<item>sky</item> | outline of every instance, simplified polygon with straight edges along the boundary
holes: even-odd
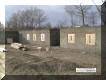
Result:
[[[71,24],[70,16],[69,15],[65,10],[64,7],[67,5],[35,5],[37,6],[33,5],[7,5],[9,6],[5,6],[5,20],[7,21],[13,14],[23,10],[25,10],[32,7],[36,7],[43,10],[44,11],[46,16],[47,16],[47,18],[46,22],[49,23],[47,22],[51,23],[52,26],[56,26],[61,23],[66,25],[67,27],[67,25],[70,26]],[[78,16],[77,16],[73,19],[75,19],[75,21],[79,22],[76,24],[80,25],[82,23]],[[89,10],[92,11],[90,10],[94,11],[97,11],[96,7],[94,6]],[[99,19],[98,17],[98,23],[99,21],[100,17]]]
[[[47,6],[49,5],[44,5],[40,6],[42,5],[38,6],[31,6],[25,5],[27,6],[23,5],[25,6],[19,5],[15,6],[17,5],[13,6],[7,6],[5,7],[5,11],[6,17],[5,15],[6,18],[4,19],[8,20],[12,15],[13,14],[18,11],[20,10],[24,10],[29,8],[32,7],[36,7],[42,9],[45,13],[45,14],[47,17],[47,22],[49,22],[53,25],[57,25],[59,21],[60,22],[64,22],[62,21],[67,20],[69,21],[69,15],[65,12],[64,8],[65,7],[61,5],[61,6],[54,5],[50,6],[51,5]]]
[[[45,9],[48,13],[52,12],[52,13],[57,15],[58,18],[60,12],[64,12],[62,8],[60,7],[62,6],[55,6],[58,5],[77,5],[81,4],[86,5],[94,5],[94,2],[93,4],[92,0],[0,0],[0,20],[5,26],[5,15],[7,17],[8,16],[9,18],[9,13],[10,15],[12,10],[13,12],[18,9],[14,8],[13,7],[11,11],[10,7],[8,7],[8,11],[6,10],[5,10],[7,5],[49,5],[52,7],[48,8],[50,7],[47,8],[42,7],[44,8],[42,9]],[[94,0],[94,1],[96,5],[101,5],[102,4],[101,0]],[[55,7],[56,8],[53,7],[54,5]],[[63,14],[64,13],[60,14],[63,15]],[[62,18],[61,16],[60,18]]]

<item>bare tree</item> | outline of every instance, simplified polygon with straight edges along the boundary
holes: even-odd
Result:
[[[52,26],[50,22],[48,22],[44,24],[44,28],[52,28]]]
[[[98,16],[96,11],[91,11],[88,15],[89,19],[89,23],[91,26],[95,26],[96,25],[98,20],[97,19]]]
[[[18,20],[20,15],[18,13],[14,13],[11,18],[7,23],[6,21],[6,26],[8,26],[10,28],[14,27],[15,28],[19,27],[18,23],[19,25],[19,20]]]
[[[3,30],[3,25],[0,21],[0,30]]]
[[[1,21],[0,23],[0,30],[1,28]]]
[[[75,11],[73,7],[74,6],[65,6],[65,11],[70,15],[71,21],[71,25],[74,26],[74,22],[75,24],[74,19]]]
[[[41,26],[41,23],[45,21],[47,18],[44,14],[44,12],[43,11],[39,9],[38,12],[37,20],[38,24],[38,26]]]
[[[67,26],[67,20],[64,16],[62,20],[58,20],[57,24],[55,25],[59,28],[62,28]]]
[[[101,6],[96,4],[95,1],[96,0],[92,0],[92,1],[94,4],[96,8],[100,15],[101,15]],[[104,1],[102,0],[101,0],[102,2]]]
[[[88,12],[88,10],[92,7],[88,5],[76,5],[74,6],[76,10],[76,15],[77,15],[81,16],[82,20],[82,24],[84,27],[85,23],[85,18]]]
[[[6,22],[7,25],[11,27],[17,28],[21,27],[19,28],[31,28],[40,27],[42,23],[46,21],[47,17],[45,15],[44,11],[40,9],[36,8],[32,8],[25,10],[21,11],[17,11],[19,12],[13,14],[11,18]]]
[[[97,10],[101,16],[101,5],[97,5],[95,2],[95,0],[92,0],[92,1],[97,9]],[[106,0],[101,0],[102,3],[106,2]]]

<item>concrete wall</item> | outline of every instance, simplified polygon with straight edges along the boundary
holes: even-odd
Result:
[[[60,29],[60,47],[68,48],[73,49],[79,49],[83,50],[90,51],[100,52],[101,50],[101,28],[96,28],[82,27],[77,27],[73,28],[64,28]],[[95,45],[86,45],[86,34],[90,34],[91,33],[95,33],[96,35],[96,41]],[[68,36],[69,32],[71,35],[71,33],[75,33],[75,43],[68,43]]]
[[[12,42],[19,42],[19,35],[18,31],[5,31],[5,43],[8,43],[7,39],[10,38],[14,41]]]
[[[38,29],[34,30],[29,30],[19,31],[19,38],[20,42],[26,44],[26,43],[29,44],[36,46],[38,45],[39,46],[50,46],[50,33],[49,29]],[[44,33],[45,35],[45,41],[41,41],[41,33]],[[33,34],[36,34],[36,41],[33,40]],[[30,40],[27,40],[27,34],[30,34]]]
[[[61,28],[60,31],[60,47],[72,49],[77,49],[86,51],[90,52],[90,51],[101,53],[101,28],[97,27],[98,28],[91,27],[93,28],[87,27],[75,27],[71,28]],[[19,31],[19,41],[22,43],[27,44],[25,43],[30,44],[35,46],[39,45],[37,46],[50,46],[50,29],[37,29],[35,30],[25,30]],[[92,33],[96,35],[95,45],[87,45],[86,42],[86,34],[92,34]],[[68,34],[75,34],[75,43],[68,43]],[[45,41],[41,41],[41,33],[44,33],[45,35]],[[33,36],[34,32],[36,35],[36,39],[38,40],[34,41],[33,40]],[[27,34],[30,34],[30,40],[27,40]]]
[[[19,42],[19,38],[18,31],[0,31],[0,44],[4,44],[7,43],[5,44],[9,43],[7,41],[8,38],[10,38],[14,41],[12,42]]]

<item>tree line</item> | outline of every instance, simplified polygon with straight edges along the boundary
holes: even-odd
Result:
[[[36,7],[34,7],[24,10],[22,10],[18,11],[11,16],[7,21],[6,19],[6,28],[13,29],[13,28],[16,29],[28,29],[41,28],[45,27],[50,28],[52,26],[50,22],[48,22],[48,17],[43,10]],[[65,6],[64,7],[65,12],[69,15],[70,19],[70,26],[74,27],[75,26],[79,25],[80,26],[95,26],[97,23],[97,17],[101,15],[98,15],[99,12],[98,9],[93,11],[92,8],[92,6],[83,5],[79,4],[81,5]],[[64,27],[64,24],[65,26],[67,22],[64,21],[67,21],[63,19],[62,21],[58,22],[57,26],[55,27]],[[81,22],[78,23],[78,19],[77,21],[78,17]]]
[[[37,27],[41,27],[43,25],[41,24],[45,22],[47,18],[43,10],[36,8],[31,8],[26,10],[16,12],[16,14],[15,12],[7,22],[6,20],[6,26],[9,28],[17,28],[15,29],[20,28],[20,29],[23,28],[27,28],[28,29]]]
[[[4,30],[4,26],[0,21],[0,31],[3,30]]]
[[[65,8],[65,10],[69,15],[70,16],[71,20],[70,22],[71,22],[71,24],[72,26],[75,26],[75,25],[81,25],[81,26],[95,26],[98,22],[97,22],[98,20],[97,18],[99,18],[99,20],[101,15],[100,14],[101,12],[96,8],[97,10],[93,10],[92,7],[96,7],[91,5],[74,5],[74,6],[67,6]],[[76,20],[79,18],[81,22],[80,22],[81,24],[78,23],[78,24],[76,24],[77,22]],[[100,7],[99,5],[98,7]],[[76,17],[76,16],[78,16]],[[75,19],[76,18],[76,19]]]

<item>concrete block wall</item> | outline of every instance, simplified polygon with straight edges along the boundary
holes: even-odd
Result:
[[[35,30],[27,30],[19,31],[19,36],[20,34],[19,38],[20,42],[25,44],[29,44],[37,46],[37,45],[42,46],[50,46],[50,33],[49,29],[37,29]],[[45,35],[45,41],[41,41],[41,34],[44,33]],[[36,41],[33,40],[33,34],[36,34]],[[27,40],[27,34],[30,34],[30,40]]]
[[[89,51],[99,52],[100,54],[101,48],[101,28],[97,28],[91,27],[92,28],[88,27],[75,27],[73,28],[64,28],[60,29],[60,47],[74,49],[79,49]],[[95,45],[87,45],[86,42],[86,34],[90,34],[91,33],[95,33],[96,37],[96,41]],[[75,34],[75,43],[68,43],[68,34]]]

